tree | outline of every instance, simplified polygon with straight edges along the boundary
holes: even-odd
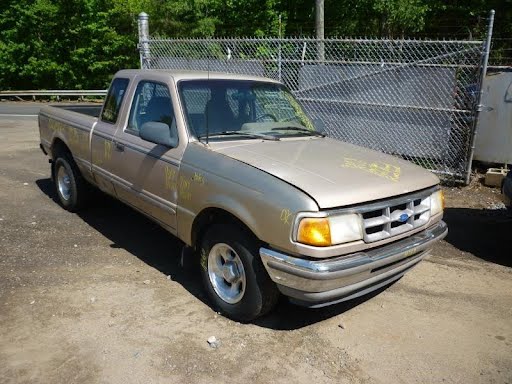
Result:
[[[379,36],[394,37],[404,37],[406,33],[414,33],[423,30],[425,22],[425,16],[429,9],[428,5],[424,4],[423,0],[373,0],[373,10],[375,11],[379,21],[378,25],[379,29]]]
[[[119,69],[137,65],[136,36],[136,19],[117,3],[92,0],[59,0],[55,1],[43,0],[22,0],[9,2],[0,16],[0,87],[4,89],[13,88],[101,88],[105,87],[113,73]]]
[[[278,36],[281,29],[284,35],[314,35],[314,0],[12,0],[3,0],[0,16],[0,89],[54,88],[106,88],[113,73],[122,68],[138,67],[137,34],[137,15],[144,10],[150,15],[150,31],[152,36],[175,37],[246,36]],[[492,8],[496,9],[495,36],[509,39],[495,40],[493,53],[501,56],[500,63],[509,62],[512,27],[512,0],[470,0],[463,2],[454,0],[325,0],[325,36],[358,36],[396,38],[420,36],[443,38],[484,38],[486,30],[488,10]]]

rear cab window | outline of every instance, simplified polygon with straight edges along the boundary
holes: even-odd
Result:
[[[129,79],[123,78],[115,78],[112,83],[109,89],[105,102],[101,116],[101,120],[106,123],[115,124],[117,121],[119,113],[125,93],[129,83]]]

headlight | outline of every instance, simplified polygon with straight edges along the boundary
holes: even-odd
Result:
[[[438,190],[431,195],[431,216],[433,216],[442,213],[445,207],[445,202],[444,193],[442,190]]]
[[[357,214],[346,214],[322,218],[304,218],[300,221],[297,232],[297,241],[301,243],[316,246],[329,246],[359,240],[363,238],[361,217]]]

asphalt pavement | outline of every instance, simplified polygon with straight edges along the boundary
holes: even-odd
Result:
[[[477,184],[464,188],[445,188],[447,206],[445,218],[450,228],[448,237],[436,245],[431,255],[393,285],[356,300],[316,310],[297,307],[283,299],[274,312],[250,324],[240,324],[227,319],[213,311],[208,304],[197,271],[184,271],[180,266],[181,244],[167,232],[132,209],[99,193],[94,195],[89,206],[77,214],[67,212],[58,205],[47,159],[38,147],[39,141],[36,112],[44,103],[0,103],[0,384],[21,383],[199,383],[303,384],[490,383],[512,383],[512,259],[506,249],[508,236],[512,230],[512,217],[505,209],[490,209],[499,203],[499,190]],[[213,336],[219,341],[218,348],[212,348],[206,340]]]

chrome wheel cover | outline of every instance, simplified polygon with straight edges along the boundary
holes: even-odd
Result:
[[[70,200],[72,187],[71,184],[71,179],[65,166],[61,165],[58,170],[57,177],[58,190],[61,197],[66,201]]]
[[[229,304],[236,304],[243,298],[246,287],[246,277],[244,268],[241,259],[232,247],[224,243],[217,243],[211,249],[208,256],[208,273],[209,279],[217,295],[224,301]]]

